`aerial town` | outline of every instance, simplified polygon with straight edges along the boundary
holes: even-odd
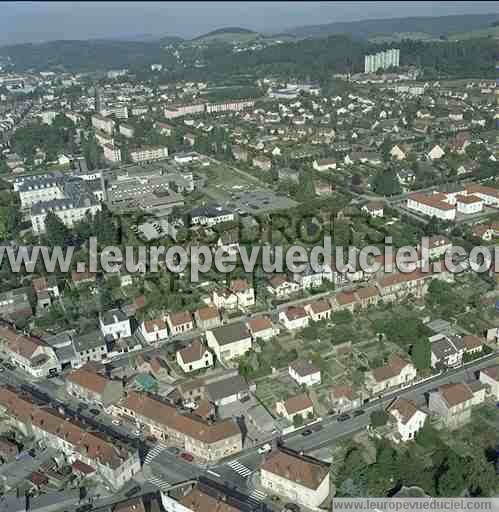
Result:
[[[335,497],[404,496],[408,497],[499,496],[499,266],[477,273],[468,254],[481,247],[498,263],[499,225],[499,66],[492,57],[486,73],[475,60],[465,66],[449,49],[469,40],[372,42],[339,57],[319,76],[278,61],[279,52],[311,52],[313,38],[290,43],[286,35],[250,37],[251,31],[224,29],[202,39],[163,42],[157,62],[135,60],[126,67],[95,63],[95,69],[58,62],[55,56],[27,56],[15,46],[0,48],[0,512],[23,511],[190,512],[327,511]],[[346,267],[330,258],[317,268],[268,270],[258,263],[249,272],[240,258],[240,248],[267,247],[273,255],[298,243],[307,254],[327,235],[331,248],[353,247],[355,260],[364,246],[412,248],[417,257],[407,272],[383,254],[370,259],[370,269]],[[207,247],[210,254],[227,253],[238,260],[229,273],[205,267],[194,280],[192,268],[173,273],[168,257],[152,272],[149,257],[131,269],[118,257],[112,272],[88,267],[92,236],[102,248]],[[27,261],[38,247],[75,249],[68,268],[51,271],[40,261]],[[444,44],[449,66],[433,67],[412,47],[430,45],[435,54]],[[443,267],[445,254],[458,246],[466,251],[457,274]],[[26,249],[22,267],[16,271],[6,251]],[[475,39],[485,63],[490,40]],[[423,252],[422,237],[428,237],[428,252]]]

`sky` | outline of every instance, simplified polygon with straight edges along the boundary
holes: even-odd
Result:
[[[288,2],[242,2],[236,1],[224,2],[49,2],[0,2],[0,45],[63,39],[85,39],[130,36],[139,34],[166,35],[175,35],[187,38],[194,37],[215,29],[230,26],[236,26],[264,32],[278,32],[297,26],[366,19],[414,16],[441,16],[453,14],[479,14],[499,12],[499,1],[415,1],[327,2],[306,1]]]

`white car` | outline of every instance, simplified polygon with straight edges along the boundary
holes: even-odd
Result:
[[[112,420],[112,424],[118,426],[122,424],[123,423],[119,420],[117,419],[113,419],[115,420]]]
[[[264,454],[269,452],[272,450],[272,446],[268,443],[265,444],[258,448],[258,453],[260,454]]]

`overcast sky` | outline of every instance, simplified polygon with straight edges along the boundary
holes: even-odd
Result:
[[[0,2],[0,44],[63,39],[83,39],[142,34],[167,35],[178,35],[184,37],[193,37],[215,29],[230,26],[238,26],[259,31],[278,32],[294,26],[366,19],[412,16],[439,16],[453,14],[474,14],[499,12],[499,1],[445,1],[423,2],[412,1],[338,2],[186,2]]]

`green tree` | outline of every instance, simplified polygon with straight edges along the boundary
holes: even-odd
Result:
[[[431,346],[430,342],[428,338],[421,338],[415,342],[412,348],[411,356],[413,363],[417,370],[428,370],[431,366]]]
[[[54,247],[66,247],[70,238],[70,233],[68,229],[55,213],[51,211],[49,211],[45,219],[45,237],[49,246]]]
[[[299,175],[299,186],[297,194],[297,199],[304,202],[310,200],[314,199],[316,194],[315,190],[315,186],[313,180],[313,176],[311,172],[307,170],[302,170]]]
[[[479,496],[488,497],[492,495],[497,486],[497,477],[493,461],[488,461],[483,452],[474,452],[472,456],[466,460],[465,466],[466,480],[466,484],[468,489],[473,496]]]
[[[388,420],[389,417],[387,412],[383,410],[376,410],[371,413],[370,418],[370,422],[371,426],[375,428],[383,426],[387,424]]]
[[[303,416],[300,414],[295,414],[293,417],[293,424],[295,428],[300,428],[302,425],[303,427],[304,421]]]

